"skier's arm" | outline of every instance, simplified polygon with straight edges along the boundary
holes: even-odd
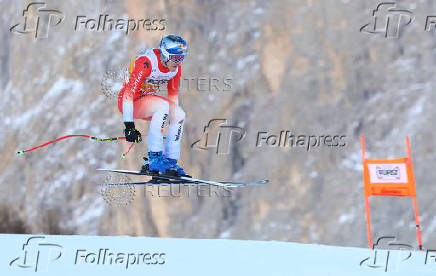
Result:
[[[167,85],[168,93],[168,99],[174,102],[178,105],[178,97],[179,87],[181,72],[181,67],[179,64],[177,74],[169,81]]]
[[[134,94],[138,91],[144,79],[150,75],[151,71],[151,62],[147,57],[143,56],[138,58],[135,62],[134,69],[130,75],[128,83],[125,84],[125,91],[123,97],[123,116],[124,122],[134,122],[133,113],[133,98]]]

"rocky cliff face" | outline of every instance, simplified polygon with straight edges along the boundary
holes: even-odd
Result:
[[[436,240],[432,233],[436,225],[433,201],[436,158],[433,122],[436,118],[433,89],[436,57],[433,29],[425,30],[427,16],[436,14],[436,5],[431,1],[397,1],[397,7],[413,12],[413,21],[403,28],[398,38],[384,38],[382,34],[369,34],[358,31],[362,26],[373,21],[372,12],[380,2],[374,1],[138,1],[46,1],[48,8],[60,11],[65,19],[56,26],[51,26],[47,39],[9,32],[9,28],[23,20],[22,13],[30,1],[1,1],[1,83],[3,99],[0,104],[2,121],[0,195],[1,232],[96,234],[103,235],[138,235],[172,237],[276,240],[359,246],[366,246],[362,174],[359,136],[366,135],[369,157],[391,158],[406,156],[404,138],[410,135],[423,233],[424,243],[429,248]],[[119,157],[130,145],[120,142],[99,143],[78,138],[60,142],[22,156],[15,156],[17,150],[34,146],[67,134],[88,134],[105,137],[122,136],[122,117],[117,109],[115,99],[107,98],[102,90],[101,82],[115,90],[121,81],[106,72],[119,72],[141,48],[157,46],[161,36],[177,32],[189,42],[189,54],[182,71],[181,105],[187,113],[181,161],[183,166],[197,178],[248,180],[267,178],[271,180],[270,185],[230,192],[213,191],[212,196],[191,196],[169,197],[170,192],[136,188],[134,201],[124,208],[106,204],[97,185],[107,180],[105,174],[93,171],[98,167],[137,169],[146,150],[146,143],[138,144],[125,160]],[[403,241],[415,242],[412,206],[410,199],[375,198],[371,200],[374,236],[396,235]],[[231,145],[229,154],[215,154],[214,149],[204,150],[190,147],[197,139],[202,139],[204,128],[211,119],[227,119],[227,125],[243,128],[246,134],[242,140]],[[267,146],[264,139],[257,148],[258,137],[279,136],[281,131],[310,136],[343,135],[344,146],[293,147]],[[142,26],[126,35],[124,30],[92,31],[92,23],[80,23],[106,14],[113,19],[164,19],[158,27],[165,30],[148,30]],[[27,14],[31,21],[45,12]],[[147,123],[141,121],[140,126],[146,133]],[[215,87],[210,84],[211,78],[217,79]],[[79,15],[78,29],[73,30]]]

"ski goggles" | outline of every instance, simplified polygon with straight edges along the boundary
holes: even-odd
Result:
[[[170,60],[175,63],[180,63],[184,60],[185,56],[186,55],[170,55],[169,61]]]

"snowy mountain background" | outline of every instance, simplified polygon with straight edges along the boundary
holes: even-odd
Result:
[[[1,11],[1,115],[0,204],[0,233],[25,233],[123,235],[162,237],[273,240],[363,247],[367,245],[359,136],[366,135],[368,155],[374,158],[391,158],[407,156],[404,137],[410,136],[424,244],[427,248],[436,247],[435,187],[436,145],[433,128],[436,112],[433,107],[436,97],[432,90],[436,71],[435,30],[425,31],[426,16],[436,15],[435,1],[396,1],[398,7],[413,11],[414,19],[396,39],[359,32],[362,26],[373,21],[372,12],[380,2],[351,0],[305,1],[288,0],[266,1],[139,1],[46,1],[48,8],[61,11],[66,17],[59,25],[51,28],[48,38],[36,39],[29,35],[12,33],[9,28],[23,20],[22,13],[29,1],[4,1],[0,2]],[[237,191],[226,197],[152,197],[138,187],[134,201],[126,207],[109,206],[100,195],[99,185],[107,176],[94,170],[99,167],[137,170],[146,151],[146,143],[140,143],[124,160],[120,156],[130,144],[122,142],[101,143],[79,138],[63,141],[19,157],[15,153],[67,134],[88,134],[100,137],[123,136],[122,118],[115,101],[107,98],[102,90],[102,82],[107,84],[107,72],[119,72],[140,49],[157,46],[162,36],[177,32],[189,42],[189,56],[183,65],[182,78],[196,78],[218,78],[221,89],[225,78],[231,79],[231,91],[203,91],[194,85],[181,84],[180,102],[187,114],[183,143],[181,163],[191,174],[199,178],[244,181],[270,178],[270,185]],[[402,198],[371,198],[373,236],[391,235],[416,245],[415,226],[411,200]],[[197,150],[190,147],[202,134],[210,119],[227,119],[230,125],[242,127],[247,132],[244,140],[232,146],[230,155],[216,155],[213,150]],[[322,147],[311,149],[255,146],[258,131],[278,135],[282,130],[305,135],[346,135],[346,147]],[[165,31],[138,30],[133,32],[74,30],[76,15],[96,19],[101,14],[107,14],[112,18],[165,18]],[[144,134],[148,124],[140,122],[141,129]]]

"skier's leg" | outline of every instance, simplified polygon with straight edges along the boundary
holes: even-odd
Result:
[[[183,128],[185,120],[185,113],[181,107],[174,103],[170,101],[170,116],[169,114],[170,121],[166,138],[165,139],[165,158],[173,165],[175,170],[176,170],[178,175],[188,176],[182,167],[177,164],[177,162],[180,157],[180,145],[182,137],[183,132]]]
[[[149,120],[151,119],[147,142],[148,142],[149,170],[152,171],[158,171],[164,174],[168,169],[173,169],[174,165],[164,158],[162,153],[163,145],[163,132],[166,120],[167,120],[169,112],[169,103],[167,99],[163,97],[155,95],[140,95],[134,99],[134,118]],[[145,162],[142,170],[147,168]]]
[[[134,119],[147,119],[151,118],[150,126],[148,134],[148,147],[149,151],[156,152],[161,152],[163,148],[163,132],[166,120],[167,120],[169,112],[169,103],[162,97],[153,95],[144,96],[135,98],[134,103]]]
[[[178,160],[180,157],[180,144],[182,137],[184,121],[185,121],[185,113],[181,107],[172,102],[170,103],[169,118],[169,125],[168,130],[165,141],[165,157]]]

